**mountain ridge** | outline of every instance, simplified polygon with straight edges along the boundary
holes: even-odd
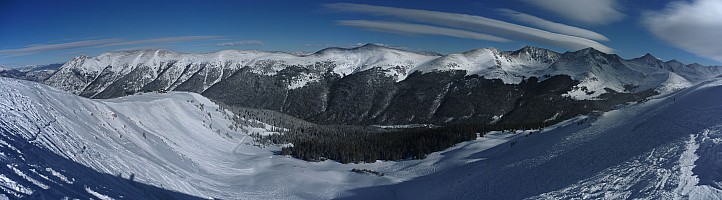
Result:
[[[0,64],[0,77],[6,77],[27,80],[39,82],[44,80],[48,78],[54,74],[60,67],[66,63],[51,63],[53,64],[39,65],[28,65],[24,67],[18,68],[6,68]]]
[[[141,50],[106,53],[93,57],[79,56],[64,65],[43,83],[86,97],[97,98],[113,98],[147,91],[184,91],[195,92],[230,105],[280,111],[312,122],[324,124],[368,124],[391,125],[397,124],[494,123],[513,123],[497,119],[502,115],[517,123],[539,123],[556,115],[566,118],[596,109],[605,110],[608,102],[636,101],[651,95],[650,91],[660,93],[671,92],[722,74],[721,68],[691,64],[687,65],[671,61],[664,62],[649,55],[636,59],[624,59],[615,54],[608,54],[589,48],[571,52],[559,53],[546,49],[529,46],[513,51],[504,51],[494,48],[482,48],[439,56],[428,55],[372,44],[351,48],[326,48],[315,53],[301,56],[287,53],[255,51],[228,50],[209,53],[178,53],[166,50]],[[550,109],[539,109],[543,97],[559,103],[562,115]],[[523,111],[540,112],[538,116],[523,117]],[[578,104],[579,102],[605,102],[595,106]],[[536,92],[541,86],[546,93]]]

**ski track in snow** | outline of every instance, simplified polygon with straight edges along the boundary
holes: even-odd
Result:
[[[329,199],[334,198],[371,199],[521,199],[637,198],[646,199],[720,199],[722,180],[722,113],[722,81],[713,81],[694,87],[660,95],[646,102],[628,104],[617,110],[570,119],[539,131],[526,131],[514,133],[492,132],[474,141],[464,142],[441,152],[432,153],[425,160],[390,161],[356,164],[341,164],[331,161],[313,163],[273,154],[281,148],[276,146],[263,149],[249,144],[247,131],[262,131],[257,128],[245,127],[236,131],[229,128],[231,121],[214,103],[197,94],[174,92],[167,94],[143,94],[108,100],[89,100],[35,83],[0,78],[0,173],[0,197],[22,197],[123,198],[188,198],[192,197],[234,199]],[[352,168],[368,169],[385,173],[383,177],[351,173]]]

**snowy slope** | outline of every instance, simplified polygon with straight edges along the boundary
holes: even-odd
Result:
[[[630,104],[619,109],[586,117],[581,117],[558,124],[556,128],[513,139],[517,144],[513,146],[507,143],[482,151],[465,146],[441,154],[470,162],[435,169],[435,173],[391,186],[379,186],[353,190],[346,194],[353,199],[579,199],[722,199],[721,177],[722,160],[719,156],[722,150],[722,79],[664,95],[658,96],[646,102]]]
[[[138,199],[187,199],[192,197],[234,199],[325,199],[337,197],[344,189],[394,183],[399,177],[381,177],[352,173],[350,169],[364,165],[345,165],[330,161],[317,164],[274,154],[280,147],[260,148],[253,145],[248,133],[261,133],[266,130],[244,126],[237,131],[230,128],[232,123],[224,111],[220,111],[218,106],[200,95],[191,93],[146,94],[101,101],[87,99],[36,83],[4,78],[0,78],[0,176],[0,197],[21,197],[58,199],[65,196],[75,198],[102,197]],[[373,167],[399,164],[392,162],[368,164]]]
[[[678,75],[676,73],[670,72],[669,74],[669,78],[657,88],[656,92],[657,91],[661,93],[666,93],[671,92],[690,87],[693,85],[690,81],[685,78]]]
[[[488,79],[499,79],[508,84],[518,84],[524,79],[534,76],[541,77],[539,71],[545,70],[559,58],[559,54],[549,50],[532,47],[525,47],[517,51],[511,52],[506,52],[491,48],[477,49],[458,54],[450,54],[439,58],[420,66],[414,70],[423,72],[456,70],[465,70],[469,75],[474,74],[482,76]]]
[[[315,163],[274,155],[277,147],[262,149],[250,144],[248,133],[262,130],[246,127],[236,130],[228,127],[231,123],[218,106],[199,95],[190,93],[144,94],[103,101],[86,99],[36,83],[0,78],[0,180],[0,197],[58,198],[63,197],[186,199],[195,197],[233,199],[327,199],[331,198],[452,199],[506,199],[635,198],[650,199],[673,198],[708,199],[722,198],[722,179],[719,175],[722,129],[722,81],[713,81],[656,97],[646,102],[626,105],[618,110],[571,119],[540,131],[525,131],[514,134],[494,132],[476,140],[462,143],[444,151],[431,154],[423,160],[344,165],[330,161]],[[349,172],[353,168],[371,169],[387,174],[382,177]]]

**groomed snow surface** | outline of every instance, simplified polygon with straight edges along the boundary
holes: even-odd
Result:
[[[29,198],[172,199],[208,198],[237,199],[524,199],[632,198],[653,199],[722,199],[722,89],[722,81],[710,82],[658,96],[646,102],[624,105],[618,110],[574,118],[540,131],[509,133],[494,132],[476,140],[459,144],[444,151],[431,154],[428,159],[360,164],[341,164],[331,161],[313,163],[278,155],[279,147],[260,148],[254,145],[248,134],[265,130],[249,127],[230,129],[229,114],[204,97],[193,93],[143,94],[108,100],[89,100],[36,83],[1,78],[0,86],[0,198]],[[374,170],[386,174],[381,176],[350,172],[353,168]]]

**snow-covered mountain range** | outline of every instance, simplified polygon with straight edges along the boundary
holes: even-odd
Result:
[[[426,159],[355,164],[342,164],[331,161],[313,163],[274,154],[280,147],[260,148],[252,145],[249,133],[268,132],[268,128],[240,127],[235,129],[229,113],[202,95],[184,92],[148,93],[107,100],[87,99],[40,84],[0,77],[0,198],[17,198],[180,199],[209,198],[236,199],[450,199],[526,199],[629,198],[654,199],[717,199],[722,197],[722,179],[719,175],[722,128],[722,81],[715,79],[669,93],[654,96],[649,101],[627,104],[608,112],[578,116],[541,130],[490,133],[473,141],[465,142],[444,151],[430,154]],[[366,169],[381,172],[384,176],[353,172],[352,169]]]
[[[722,74],[720,67],[702,66],[697,64],[685,65],[675,60],[664,62],[648,54],[628,61],[613,54],[606,54],[591,48],[562,54],[541,48],[525,47],[516,51],[503,51],[492,48],[476,49],[457,54],[439,55],[419,53],[380,46],[369,44],[356,48],[328,48],[309,55],[298,55],[280,52],[243,51],[229,50],[211,53],[178,53],[165,50],[141,50],[105,53],[95,57],[80,56],[62,66],[59,71],[47,79],[45,83],[73,93],[89,97],[106,98],[125,94],[102,94],[119,81],[124,85],[123,92],[133,93],[147,89],[177,90],[185,83],[199,79],[201,83],[194,90],[201,93],[227,78],[243,68],[249,68],[250,72],[271,77],[293,67],[307,69],[303,72],[290,74],[283,83],[289,89],[300,88],[311,82],[320,81],[324,73],[331,72],[342,77],[372,69],[379,69],[398,82],[403,80],[410,74],[417,71],[424,72],[463,70],[468,75],[475,74],[490,79],[499,79],[508,84],[519,84],[524,78],[537,77],[541,80],[554,75],[570,75],[572,79],[582,82],[577,85],[580,90],[570,91],[568,95],[578,99],[592,99],[606,92],[605,87],[618,92],[635,92],[662,87],[664,82],[671,76],[695,83]]]
[[[290,76],[285,84],[290,89],[302,87],[309,82],[318,81],[323,73],[330,72],[340,75],[346,75],[378,67],[387,71],[389,76],[395,76],[399,80],[403,79],[411,69],[436,57],[383,47],[370,44],[352,49],[328,48],[309,55],[297,55],[280,52],[244,51],[230,50],[201,54],[192,54],[178,53],[165,50],[145,50],[105,53],[95,57],[80,56],[67,63],[54,75],[44,82],[48,84],[76,94],[80,94],[84,96],[106,98],[102,93],[118,81],[125,81],[126,87],[123,91],[134,92],[140,91],[150,84],[161,84],[151,89],[175,90],[184,84],[195,79],[201,78],[202,82],[197,91],[202,92],[245,67],[250,68],[250,72],[268,76],[275,75],[292,66],[300,67],[310,70]]]
[[[7,77],[21,79],[25,80],[38,81],[40,82],[47,79],[56,72],[57,69],[61,67],[64,63],[53,63],[55,64],[41,65],[31,65],[16,69],[6,68],[0,65],[0,77]]]
[[[461,53],[444,55],[420,53],[370,44],[354,48],[328,48],[315,53],[302,55],[279,52],[244,51],[230,50],[211,53],[178,53],[165,50],[141,50],[105,53],[94,57],[80,56],[65,64],[42,83],[86,97],[95,98],[111,98],[149,91],[186,91],[199,93],[209,98],[231,105],[279,111],[312,122],[324,124],[388,125],[407,124],[494,123],[510,124],[546,122],[550,119],[561,120],[595,110],[605,110],[618,103],[641,100],[655,93],[666,93],[696,84],[722,73],[722,68],[695,64],[686,65],[674,60],[664,62],[648,54],[639,58],[627,60],[613,54],[606,54],[590,48],[572,52],[560,53],[536,47],[527,47],[514,51],[503,51],[491,48],[477,49]],[[541,106],[553,102],[553,107]]]

